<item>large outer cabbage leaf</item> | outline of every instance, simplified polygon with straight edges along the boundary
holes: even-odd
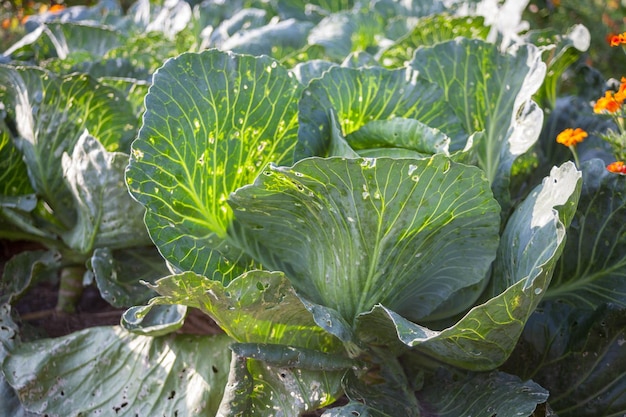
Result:
[[[151,237],[165,258],[180,270],[196,272],[219,280],[227,281],[244,271],[235,263],[246,263],[240,250],[228,242],[233,214],[227,203],[228,195],[241,186],[250,183],[267,163],[292,164],[297,131],[297,101],[302,88],[292,75],[268,57],[254,57],[211,50],[198,54],[187,53],[168,61],[155,73],[152,85],[146,98],[146,111],[138,139],[134,142],[126,180],[133,196],[147,208],[145,220]]]
[[[25,196],[34,193],[29,181],[26,165],[22,159],[21,154],[14,144],[10,132],[3,119],[0,119],[0,207],[8,204],[21,206],[13,197]],[[32,203],[25,207],[35,208]],[[35,198],[30,198],[33,202]],[[4,116],[1,112],[0,116]]]
[[[359,332],[362,338],[370,337],[370,342],[390,344],[397,340],[414,349],[418,355],[425,354],[452,365],[472,370],[491,370],[502,364],[513,350],[527,320],[543,297],[551,279],[557,261],[565,245],[565,231],[572,218],[580,193],[581,175],[572,162],[568,162],[559,168],[555,168],[518,208],[508,221],[501,239],[492,279],[493,283],[487,293],[491,298],[473,308],[458,321],[440,331],[436,331],[410,321],[385,306],[377,306],[370,313],[359,316]]]
[[[451,162],[447,157],[440,155],[427,159],[378,159],[307,158],[289,167],[269,166],[252,185],[242,187],[232,195],[230,201],[238,221],[249,230],[243,245],[268,268],[283,271],[304,298],[317,304],[335,309],[351,324],[358,314],[368,311],[378,303],[382,303],[415,320],[426,318],[452,294],[465,287],[469,292],[461,304],[470,307],[484,287],[498,242],[499,208],[480,169]]]
[[[118,327],[93,327],[55,339],[42,339],[14,347],[1,365],[8,383],[14,389],[25,408],[37,413],[61,417],[76,417],[89,414],[98,415],[165,415],[169,416],[214,415],[219,405],[227,378],[230,353],[227,346],[233,341],[225,335],[211,336],[171,335],[158,338],[133,335]]]
[[[152,299],[147,309],[165,305],[180,304],[198,308],[213,318],[222,329],[239,343],[232,359],[231,378],[219,411],[226,416],[244,415],[257,416],[266,415],[268,409],[284,411],[284,415],[296,415],[333,402],[339,394],[342,376],[352,363],[345,355],[342,345],[337,339],[316,324],[312,316],[297,296],[282,272],[248,271],[225,286],[220,282],[203,277],[191,272],[165,277],[157,281],[152,287],[163,296]]]

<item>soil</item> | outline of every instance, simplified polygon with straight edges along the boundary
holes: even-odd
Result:
[[[93,285],[85,288],[82,297],[73,315],[55,310],[58,296],[58,284],[48,282],[41,282],[31,289],[15,303],[13,307],[23,326],[27,327],[34,337],[60,337],[89,327],[118,325],[122,315],[126,309],[115,308],[102,299],[97,288]],[[178,332],[192,334],[216,334],[224,332],[208,316],[196,309],[191,309],[184,325]],[[4,268],[4,264],[14,255],[25,250],[41,249],[30,242],[13,242],[0,240],[0,274]]]

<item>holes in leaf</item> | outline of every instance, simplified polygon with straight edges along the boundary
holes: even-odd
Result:
[[[167,398],[168,400],[172,400],[175,396],[176,394],[175,390],[172,390]]]
[[[218,373],[218,369],[213,365],[212,364],[212,369],[213,373]]]
[[[128,402],[124,402],[119,406],[114,406],[113,409],[117,415],[122,409],[128,405]]]

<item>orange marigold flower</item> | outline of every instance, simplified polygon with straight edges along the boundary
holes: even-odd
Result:
[[[57,13],[65,9],[65,6],[60,4],[53,4],[48,10],[48,12],[53,13]]]
[[[607,165],[606,169],[611,172],[613,173],[617,173],[626,175],[626,164],[622,161],[617,161]]]
[[[626,32],[624,32],[624,33],[616,35],[612,35],[610,38],[609,43],[611,47],[619,46],[620,45],[626,43]]]
[[[620,108],[626,96],[624,90],[614,94],[612,91],[606,91],[604,97],[599,98],[596,102],[594,106],[594,113],[601,113],[602,111],[606,111],[610,113],[616,113]]]
[[[556,139],[557,142],[564,145],[569,147],[574,146],[578,143],[580,143],[588,136],[587,132],[580,128],[572,129],[573,128],[568,128],[559,133]]]

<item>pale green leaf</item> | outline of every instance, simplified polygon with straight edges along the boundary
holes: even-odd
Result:
[[[261,361],[240,357],[233,353],[230,378],[218,413],[219,417],[261,417],[269,415],[280,417],[298,416],[333,403],[341,394],[341,382],[344,371],[325,371],[304,369],[297,367],[283,367],[271,365]]]
[[[22,344],[13,350],[3,363],[3,370],[8,382],[16,391],[22,404],[31,411],[53,417],[76,417],[89,414],[128,416],[161,415],[171,416],[214,415],[221,399],[227,378],[230,353],[228,346],[232,340],[224,335],[212,336],[173,335],[157,338],[133,335],[117,327],[94,327],[56,339],[45,339]]]
[[[267,11],[259,8],[249,7],[234,11],[233,15],[220,21],[207,39],[210,45],[222,49],[227,49],[219,47],[225,42],[231,37],[242,31],[254,29],[258,28],[266,24],[268,19]]]
[[[380,35],[383,33],[384,23],[380,15],[368,10],[363,11],[354,9],[349,11],[343,11],[330,14],[318,23],[310,32],[308,39],[309,45],[315,45],[322,46],[324,50],[324,56],[328,59],[335,62],[342,62],[351,52],[358,51],[364,51],[377,48],[377,42],[376,35]]]
[[[242,187],[230,197],[238,222],[249,230],[246,243],[249,251],[267,267],[283,271],[303,298],[320,305],[335,308],[349,324],[358,316],[380,302],[413,319],[426,318],[455,291],[484,281],[498,243],[499,207],[492,196],[482,171],[474,167],[454,163],[442,155],[422,160],[379,158],[375,159],[307,158],[290,167],[268,167],[253,185]],[[475,293],[462,302],[469,307],[479,294]],[[431,261],[445,258],[445,267]]]
[[[143,221],[144,207],[132,199],[124,184],[124,170],[128,162],[128,155],[120,152],[108,152],[98,140],[85,131],[75,145],[71,155],[64,154],[62,160],[64,178],[72,194],[77,213],[77,219],[74,227],[62,237],[67,245],[78,253],[89,254],[94,248],[105,247],[113,249],[151,244]]]
[[[123,328],[135,334],[156,337],[168,334],[178,330],[183,326],[187,313],[187,307],[182,305],[151,305],[147,306],[134,306],[125,311],[121,319],[121,324]]]
[[[558,33],[555,29],[551,28],[527,32],[524,36],[527,42],[532,43],[542,48],[543,52],[542,54],[547,65],[546,77],[540,88],[535,95],[535,99],[545,108],[555,109],[557,98],[559,91],[559,85],[566,70],[580,58],[582,54],[588,50],[591,40],[591,36],[589,30],[581,24],[573,25],[565,34]]]
[[[0,366],[10,351],[21,343],[20,331],[19,327],[15,322],[12,316],[12,310],[10,305],[0,301]],[[11,386],[6,381],[4,375],[0,371],[0,398],[3,398],[0,402],[0,415],[4,416],[19,417],[35,417],[40,416],[26,410],[19,400],[18,396]]]
[[[222,43],[220,47],[221,50],[244,54],[249,54],[258,56],[263,55],[267,55],[277,59],[281,59],[306,45],[307,40],[306,38],[313,25],[312,23],[299,21],[293,19],[283,20],[284,21],[273,22],[261,27],[239,32]]]
[[[393,149],[410,151],[423,156],[430,156],[437,153],[448,155],[448,151],[451,139],[439,130],[431,127],[417,120],[397,117],[390,120],[375,120],[367,123],[362,127],[347,136],[346,141],[362,156],[376,156],[378,151],[385,152]]]
[[[229,194],[241,186],[251,182],[267,163],[287,164],[292,162],[297,132],[296,108],[301,86],[287,71],[268,57],[255,57],[211,50],[198,54],[187,53],[169,61],[154,75],[153,84],[146,98],[146,111],[138,138],[134,143],[126,180],[133,196],[147,208],[146,223],[152,238],[165,258],[176,267],[212,277],[217,263],[232,262],[230,266],[241,273],[244,269],[234,264],[248,264],[241,251],[228,242],[233,214],[226,201]],[[228,282],[232,275],[217,278]],[[220,261],[220,252],[227,258]]]

